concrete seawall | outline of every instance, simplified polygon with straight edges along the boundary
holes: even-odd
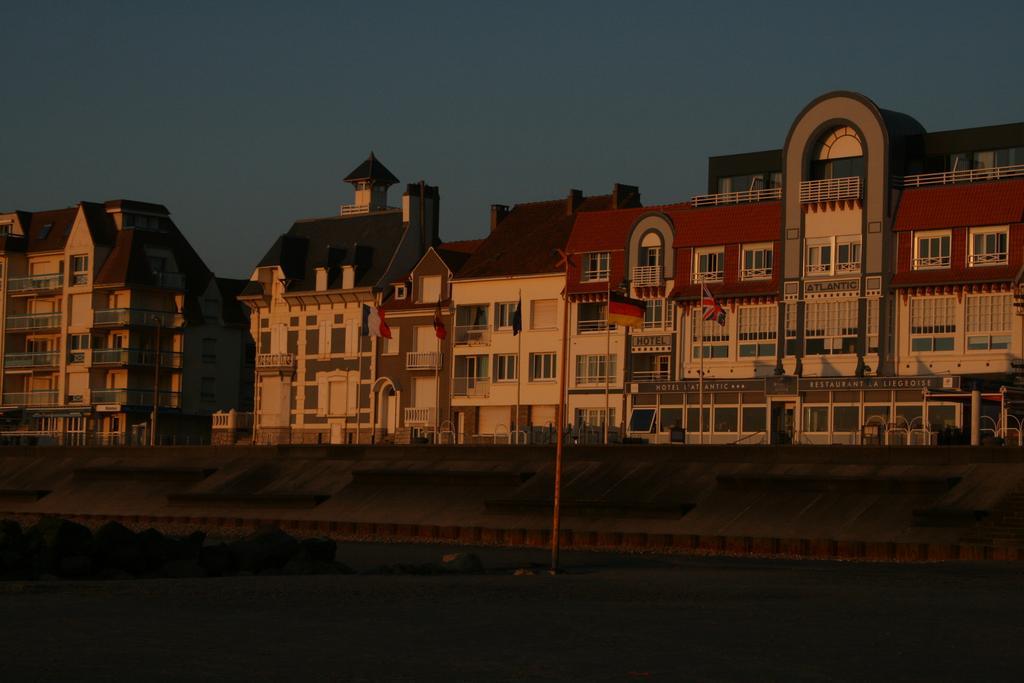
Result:
[[[620,446],[567,448],[563,492],[563,540],[568,547],[819,557],[920,560],[1024,558],[1024,450],[1002,448],[723,447]],[[61,515],[89,522],[116,519],[136,526],[220,528],[229,533],[271,521],[296,533],[351,538],[436,540],[513,545],[548,544],[554,453],[551,447],[280,447],[184,447],[97,449],[14,447],[0,449],[0,513],[24,516]]]

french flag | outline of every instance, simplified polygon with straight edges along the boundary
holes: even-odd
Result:
[[[391,332],[385,320],[384,311],[376,307],[364,304],[362,308],[362,336],[377,337],[391,339]]]

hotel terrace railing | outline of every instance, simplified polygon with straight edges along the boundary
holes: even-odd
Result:
[[[831,274],[832,270],[831,263],[825,263],[823,264],[807,264],[805,267],[805,273],[808,275],[826,275]]]
[[[123,326],[130,325],[153,326],[157,325],[169,328],[181,327],[185,321],[181,313],[129,308],[120,308],[118,309],[109,309],[95,310],[93,314],[93,326]]]
[[[411,370],[428,369],[433,370],[441,367],[441,355],[435,351],[427,352],[408,352],[406,355],[406,369]]]
[[[406,407],[404,410],[404,424],[407,426],[427,426],[434,425],[435,411],[435,407]]]
[[[51,313],[11,315],[6,318],[6,327],[8,331],[33,330],[39,330],[59,328],[61,326],[62,314],[59,312]]]
[[[800,203],[807,203],[848,199],[857,199],[861,197],[862,185],[860,176],[807,181],[800,182]]]
[[[1024,164],[987,168],[958,170],[954,171],[916,174],[894,179],[894,184],[898,187],[917,187],[931,185],[998,180],[1007,178],[1024,177]]]
[[[596,320],[577,320],[577,333],[600,332],[605,331],[609,325],[605,319],[598,319]]]
[[[60,352],[54,351],[48,351],[46,352],[9,353],[4,356],[4,364],[5,368],[55,367],[59,365]]]
[[[138,365],[151,366],[155,364],[156,355],[154,351],[146,349],[125,349],[93,349],[91,356],[93,365]],[[182,354],[178,352],[169,352],[165,351],[160,354],[160,365],[165,368],[182,368]]]
[[[284,369],[289,370],[294,368],[296,364],[296,358],[295,354],[289,353],[265,353],[263,354],[258,354],[256,358],[256,365],[257,369],[271,370]]]
[[[694,272],[692,275],[692,283],[719,282],[723,280],[724,276],[724,271],[707,271],[705,272]]]
[[[37,390],[26,392],[4,392],[2,400],[4,405],[9,406],[30,406],[34,407],[51,406],[59,405],[59,392],[55,390]]]
[[[458,397],[484,398],[489,396],[490,382],[490,378],[470,377],[455,377],[453,380],[453,396]]]
[[[932,256],[930,257],[918,257],[913,260],[913,265],[914,269],[943,268],[949,267],[950,263],[950,256]]]
[[[995,253],[971,254],[968,258],[968,263],[970,266],[997,265],[1005,264],[1007,261],[1008,252],[999,252]]]
[[[62,273],[51,273],[24,277],[12,278],[8,280],[8,292],[26,292],[58,289],[62,287],[64,278]]]
[[[367,214],[370,213],[370,205],[341,205],[340,212],[342,216],[357,215]],[[378,211],[383,211],[394,210],[396,207],[381,207]]]
[[[861,263],[857,261],[855,262],[836,262],[836,272],[841,273],[856,273],[861,271]]]
[[[632,270],[632,286],[660,286],[663,282],[663,266],[659,265],[635,266]]]
[[[669,370],[638,370],[631,373],[632,379],[634,381],[646,382],[653,381],[669,381],[671,374]]]
[[[691,204],[696,207],[756,202],[781,199],[782,187],[772,188],[733,192],[708,194],[694,196],[691,200]]]
[[[150,389],[120,389],[99,388],[90,390],[92,404],[113,404],[139,406],[152,406],[154,392]],[[159,407],[168,408],[180,408],[180,392],[160,391],[158,395]]]
[[[771,267],[766,267],[764,268],[745,268],[741,270],[741,280],[758,280],[771,278],[773,271]]]
[[[456,326],[454,330],[454,343],[462,345],[489,344],[491,339],[491,331],[489,326],[485,325],[472,325],[468,326]]]

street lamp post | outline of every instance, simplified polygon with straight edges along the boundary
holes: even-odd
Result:
[[[162,321],[161,317],[157,315],[150,316],[156,323],[155,342],[154,377],[154,381],[152,401],[152,412],[151,423],[150,446],[157,446],[157,428],[158,414],[159,392],[159,384],[161,365],[161,343]]]

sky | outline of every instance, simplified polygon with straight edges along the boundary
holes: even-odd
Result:
[[[4,47],[0,67],[0,211],[54,209],[86,201],[126,198],[162,203],[211,269],[224,276],[247,277],[275,238],[299,218],[334,215],[353,198],[351,187],[340,180],[372,151],[404,183],[423,181],[440,187],[442,239],[453,240],[485,235],[491,205],[560,198],[576,187],[589,195],[608,193],[615,182],[639,185],[645,205],[682,201],[706,190],[707,156],[780,148],[793,118],[813,97],[837,89],[861,91],[882,107],[910,113],[930,131],[1024,121],[1020,42],[1024,2],[755,3],[611,2],[226,2],[31,2],[0,0]],[[402,186],[391,189],[390,204],[399,205]]]

